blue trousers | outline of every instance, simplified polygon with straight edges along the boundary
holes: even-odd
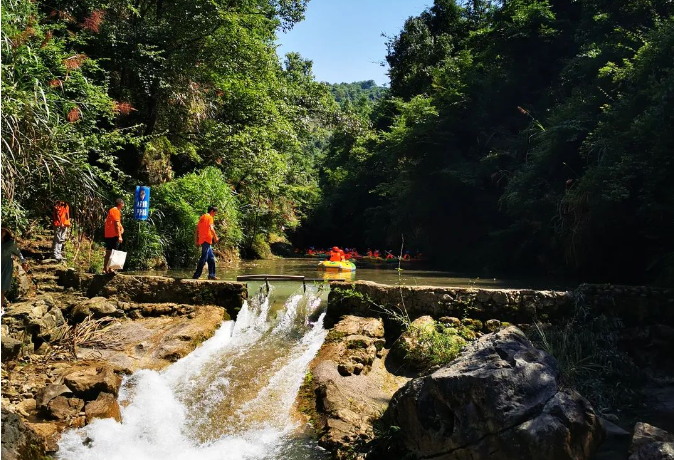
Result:
[[[205,263],[209,264],[208,265],[208,269],[209,277],[216,277],[216,272],[215,259],[214,254],[212,250],[211,244],[205,242],[201,244],[202,252],[201,257],[198,262],[193,278],[198,278],[201,276]]]

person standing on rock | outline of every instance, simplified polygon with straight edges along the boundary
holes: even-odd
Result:
[[[214,225],[214,217],[218,209],[214,206],[210,206],[207,212],[200,219],[195,230],[195,246],[201,246],[202,252],[192,279],[200,279],[205,263],[208,263],[208,280],[217,280],[216,274],[215,257],[211,246],[218,241]]]
[[[114,271],[108,268],[110,257],[113,249],[118,250],[123,241],[123,237],[124,229],[121,222],[121,211],[124,206],[124,202],[121,198],[117,198],[115,202],[115,206],[109,210],[105,223],[105,231],[104,235],[105,239],[105,247],[106,251],[105,255],[103,273],[115,273]]]
[[[64,201],[58,200],[54,202],[53,215],[53,220],[54,232],[52,250],[54,259],[61,263],[62,260],[62,249],[67,237],[67,233],[70,226],[69,204]]]
[[[20,259],[24,271],[28,272],[28,266],[15,241],[10,231],[2,227],[1,232],[1,299],[0,308],[3,313],[6,303],[6,293],[11,289],[13,273],[13,264],[12,257],[14,256]]]

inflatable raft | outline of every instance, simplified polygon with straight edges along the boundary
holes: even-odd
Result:
[[[326,261],[319,262],[318,267],[320,269],[335,271],[355,271],[356,267],[354,263],[347,261]]]

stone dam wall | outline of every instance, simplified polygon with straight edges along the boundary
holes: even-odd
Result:
[[[116,299],[121,301],[141,303],[170,303],[194,305],[212,305],[224,308],[231,318],[235,319],[247,296],[247,285],[243,283],[216,280],[212,281],[173,278],[158,276],[124,275],[98,275],[79,273],[73,270],[63,270],[58,272],[59,284],[64,287],[80,290],[90,297],[103,297]]]
[[[344,315],[353,315],[365,317],[381,317],[385,319],[389,315],[385,310],[397,312],[405,310],[412,320],[425,315],[437,318],[446,316],[462,318],[466,317],[483,320],[496,319],[518,324],[531,323],[535,321],[552,322],[572,317],[582,307],[587,314],[619,316],[627,325],[664,324],[674,326],[674,288],[583,284],[573,291],[544,291],[525,289],[493,289],[417,286],[389,286],[366,281],[347,282],[333,281],[331,286],[326,317],[327,326],[334,324]]]

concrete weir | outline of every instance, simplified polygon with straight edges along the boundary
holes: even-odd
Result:
[[[604,314],[618,316],[628,324],[661,324],[674,325],[674,289],[651,287],[583,284],[573,291],[533,290],[527,289],[489,289],[423,286],[394,286],[365,281],[357,281],[353,283],[336,281],[331,283],[326,319],[327,325],[334,324],[342,315],[353,315],[365,317],[387,317],[387,311],[401,312],[403,308],[412,319],[427,315],[437,318],[445,316],[466,317],[483,320],[496,319],[513,323],[531,323],[535,321],[553,321],[571,317],[578,312],[577,305],[594,315]]]
[[[79,273],[73,270],[63,270],[58,273],[60,286],[81,290],[89,297],[96,297],[100,296],[129,302],[146,303],[173,303],[195,305],[211,305],[223,307],[232,319],[235,319],[247,296],[247,285],[243,283],[217,280],[213,281],[171,278],[172,277],[137,275],[98,275]]]

